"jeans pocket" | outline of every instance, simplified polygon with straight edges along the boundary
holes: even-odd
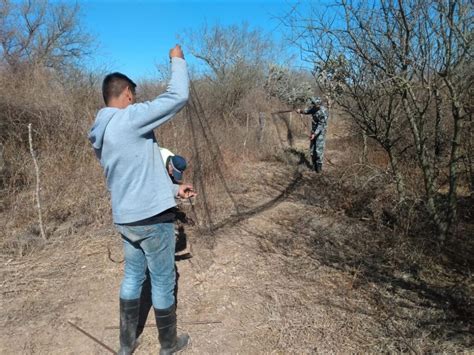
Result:
[[[144,239],[149,237],[154,231],[154,226],[152,225],[134,226],[120,225],[116,224],[116,228],[119,232],[121,234],[128,239],[133,242],[136,242]]]

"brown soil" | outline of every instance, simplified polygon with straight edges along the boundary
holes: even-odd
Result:
[[[259,162],[242,172],[238,184],[240,191],[234,191],[236,199],[246,206],[242,215],[223,220],[213,234],[203,232],[202,228],[186,226],[186,233],[192,249],[193,258],[177,262],[179,274],[178,311],[179,330],[190,334],[193,343],[183,352],[191,354],[332,353],[395,351],[423,352],[428,351],[472,351],[472,320],[462,318],[452,319],[458,326],[440,320],[454,314],[448,306],[442,308],[433,297],[419,290],[429,281],[414,279],[413,273],[390,265],[390,261],[377,259],[377,252],[401,243],[394,241],[389,246],[380,244],[376,230],[363,218],[352,218],[331,204],[333,172],[343,164],[343,155],[337,143],[337,137],[329,137],[327,156],[331,159],[322,175],[317,175],[305,166],[300,153],[305,151],[306,141],[298,141],[295,149],[287,151],[280,162]],[[118,350],[118,329],[111,329],[118,325],[118,293],[123,267],[120,240],[112,226],[93,226],[74,228],[72,223],[61,227],[54,240],[33,254],[22,258],[4,257],[1,261],[2,280],[0,354],[105,354],[109,352],[73,327],[71,322],[112,348]],[[158,353],[156,329],[150,326],[145,328],[136,354]],[[259,181],[255,181],[254,171],[262,172]],[[469,284],[469,275],[459,283]],[[155,324],[150,314],[147,324]],[[434,324],[422,323],[431,318]],[[402,281],[413,286],[403,287]]]

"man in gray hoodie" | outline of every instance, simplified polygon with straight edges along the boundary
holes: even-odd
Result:
[[[148,266],[152,287],[152,299],[161,347],[160,354],[171,354],[185,347],[189,338],[186,333],[177,337],[175,297],[174,293],[176,281],[174,259],[175,250],[174,219],[175,196],[188,198],[196,195],[191,184],[173,185],[164,166],[153,130],[171,119],[187,103],[189,92],[189,82],[186,64],[181,48],[177,45],[169,51],[172,75],[166,91],[150,102],[136,103],[135,89],[137,84],[121,73],[113,73],[106,76],[103,82],[102,90],[106,107],[99,111],[94,124],[89,133],[89,138],[104,170],[108,189],[111,194],[113,218],[116,227],[122,236],[125,260],[124,275],[120,290],[120,347],[119,354],[131,354],[137,344],[136,336],[139,314],[141,288],[145,279],[145,272]]]

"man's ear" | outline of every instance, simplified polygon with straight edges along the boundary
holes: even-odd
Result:
[[[128,85],[126,88],[126,92],[125,92],[129,102],[133,102],[134,96],[134,95],[132,91]]]

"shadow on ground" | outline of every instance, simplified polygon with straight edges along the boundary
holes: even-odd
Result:
[[[347,274],[351,282],[349,288],[364,290],[372,295],[374,314],[387,334],[374,334],[374,338],[389,337],[397,339],[395,347],[391,344],[387,351],[431,352],[456,351],[470,349],[474,346],[474,299],[472,291],[473,241],[466,229],[472,230],[472,225],[461,227],[456,236],[443,247],[439,247],[427,227],[424,234],[406,235],[396,228],[389,228],[381,222],[348,213],[347,209],[354,209],[354,204],[347,201],[352,193],[338,184],[336,176],[327,173],[323,175],[310,174],[300,178],[297,185],[291,191],[291,198],[312,207],[320,207],[321,215],[295,215],[290,222],[287,215],[281,217],[287,221],[276,220],[278,233],[270,235],[255,235],[266,242],[270,241],[279,252],[292,257],[296,245],[304,250],[305,260],[287,266],[305,269],[304,263],[314,262]],[[322,215],[331,216],[338,222],[330,225],[323,225],[319,220]],[[465,210],[471,203],[461,203],[461,214],[469,216],[471,212]],[[339,302],[332,302],[329,297],[323,301],[333,307],[343,307]],[[305,164],[304,156],[299,151],[289,151],[300,158],[300,164]],[[300,277],[306,281],[311,281],[312,275],[300,272]],[[366,312],[359,308],[346,308],[352,312]],[[291,275],[298,274],[298,270],[293,270]],[[417,231],[422,229],[417,225]]]

